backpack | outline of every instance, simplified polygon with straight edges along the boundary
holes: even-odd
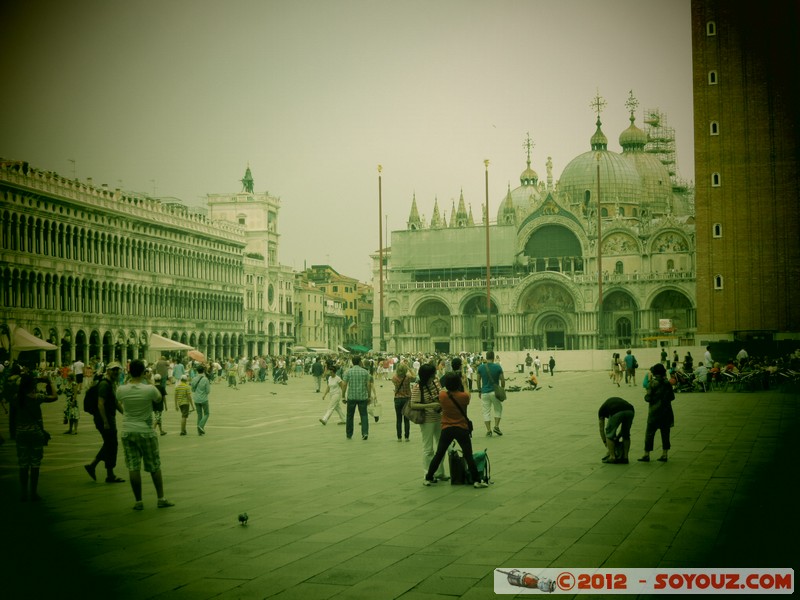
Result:
[[[450,471],[451,485],[470,485],[474,483],[465,459],[460,451],[456,449],[454,444],[448,451],[448,456]],[[472,453],[475,461],[481,480],[485,482],[489,483],[491,478],[490,465],[487,450]]]
[[[98,411],[98,401],[100,380],[92,385],[86,390],[83,401],[83,411],[92,415],[96,415]]]

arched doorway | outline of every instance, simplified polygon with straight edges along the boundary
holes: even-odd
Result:
[[[632,338],[632,325],[630,319],[623,317],[618,319],[615,325],[615,330],[617,341],[617,346],[622,348],[631,346]]]
[[[76,334],[75,339],[75,353],[74,358],[76,359],[80,358],[86,364],[89,360],[89,356],[87,355],[88,347],[86,335],[83,330],[79,330]]]
[[[446,353],[450,353],[450,334],[451,330],[450,319],[450,312],[447,306],[441,300],[435,299],[431,299],[423,302],[416,310],[416,316],[420,322],[421,328],[418,328],[417,333],[423,335],[427,332],[431,345],[430,350]]]
[[[550,316],[544,320],[542,328],[544,333],[546,348],[548,350],[562,350],[566,348],[566,324],[561,316]]]
[[[470,349],[479,347],[484,351],[494,348],[494,341],[496,337],[496,329],[498,316],[498,306],[492,298],[491,302],[490,317],[487,321],[487,296],[482,294],[470,297],[464,305],[462,312],[464,316],[463,328],[465,347]]]
[[[623,290],[615,289],[608,293],[603,299],[603,325],[602,329],[603,347],[613,347],[622,348],[629,347],[638,343],[637,334],[639,327],[636,302],[632,296]]]
[[[575,315],[575,301],[569,289],[558,282],[547,279],[534,284],[521,295],[518,309],[525,317],[527,328],[520,341],[523,347],[562,349],[572,349],[574,342],[573,336],[568,334],[567,315]]]

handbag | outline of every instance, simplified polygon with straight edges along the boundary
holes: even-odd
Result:
[[[407,418],[412,422],[416,424],[421,424],[425,422],[425,409],[415,409],[411,408],[412,398],[409,398],[403,406],[402,411],[403,416]],[[422,390],[420,387],[420,400],[422,400]]]
[[[495,381],[491,374],[491,370],[487,362],[486,368],[489,376],[492,381],[493,389],[493,393],[495,394],[495,398],[502,403],[506,398],[506,392],[504,388],[498,384],[500,382]]]

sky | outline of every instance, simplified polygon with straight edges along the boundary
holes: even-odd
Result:
[[[619,152],[618,136],[630,123],[625,103],[631,90],[639,103],[636,124],[642,128],[643,109],[659,108],[676,131],[678,173],[683,180],[694,180],[691,69],[690,0],[351,0],[230,0],[226,2],[87,0],[6,0],[0,33],[3,44],[3,92],[0,96],[0,157],[28,161],[33,167],[157,197],[177,197],[190,206],[204,206],[206,194],[239,192],[245,169],[250,165],[257,190],[281,198],[279,262],[299,270],[313,264],[329,264],[341,273],[367,282],[371,277],[370,253],[378,251],[379,222],[391,231],[405,228],[414,195],[421,213],[430,219],[435,198],[448,215],[462,192],[477,221],[486,195],[484,159],[489,159],[489,202],[491,215],[526,167],[525,136],[532,138],[531,165],[543,180],[550,155],[556,180],[572,158],[588,150],[596,116],[590,104],[597,93],[607,102],[601,117],[610,150]],[[378,209],[378,164],[381,168],[382,219]]]

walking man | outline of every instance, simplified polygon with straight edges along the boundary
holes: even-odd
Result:
[[[316,357],[315,361],[311,368],[311,373],[314,379],[315,384],[316,388],[315,392],[319,394],[322,380],[322,376],[325,370],[320,358],[321,357]]]
[[[96,466],[103,460],[107,473],[105,481],[109,483],[122,483],[124,479],[117,477],[113,471],[116,466],[118,450],[118,442],[116,422],[116,414],[118,407],[116,400],[116,388],[118,383],[121,366],[119,362],[113,361],[107,365],[104,378],[98,383],[97,396],[97,409],[93,415],[94,424],[100,433],[103,441],[101,448],[93,461],[84,467],[91,478],[96,481]]]
[[[183,436],[187,435],[186,428],[187,419],[191,408],[193,408],[193,404],[191,388],[188,382],[188,376],[183,374],[174,391],[175,405],[176,411],[180,411],[181,415],[181,428],[180,435]]]
[[[362,440],[368,440],[369,422],[367,411],[367,403],[375,397],[373,378],[365,368],[361,367],[361,356],[353,356],[352,361],[352,366],[343,376],[343,396],[346,400],[347,405],[346,426],[346,438],[351,440],[354,430],[354,415],[357,407],[361,420],[361,426]]]
[[[158,439],[153,426],[153,403],[161,400],[161,394],[155,387],[147,383],[142,377],[145,369],[144,363],[136,358],[130,364],[129,370],[130,378],[129,383],[119,386],[117,393],[117,401],[123,414],[122,425],[122,443],[131,486],[135,499],[134,510],[143,510],[141,468],[142,461],[146,472],[150,473],[156,490],[158,508],[170,507],[175,505],[164,497]]]
[[[499,436],[504,435],[499,427],[504,405],[495,396],[494,390],[495,384],[505,388],[505,381],[502,367],[495,360],[495,354],[492,350],[486,352],[486,361],[479,366],[477,370],[478,377],[477,384],[486,431],[486,436],[491,437],[493,433]],[[495,424],[493,430],[491,422],[493,408]]]
[[[85,363],[79,358],[74,361],[72,368],[72,372],[75,377],[75,381],[77,384],[77,390],[80,392],[83,386]]]
[[[626,355],[624,359],[626,369],[625,378],[626,384],[636,386],[635,377],[635,373],[638,363],[634,355],[632,355],[632,352],[629,348],[626,352]]]
[[[197,415],[197,425],[198,435],[202,436],[205,435],[205,426],[210,415],[209,402],[209,397],[211,389],[210,383],[205,374],[205,366],[201,365],[197,367],[197,374],[191,382],[192,396]]]

